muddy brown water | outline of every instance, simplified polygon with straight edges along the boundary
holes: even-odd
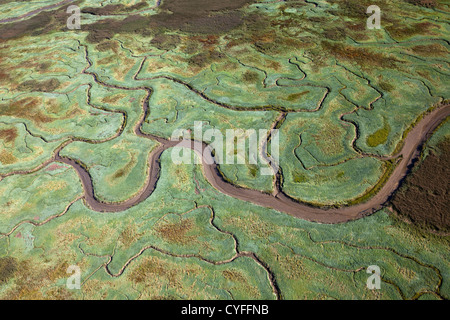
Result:
[[[423,145],[429,138],[433,132],[450,114],[450,105],[444,105],[434,110],[423,117],[409,133],[403,142],[403,146],[398,155],[401,159],[384,185],[377,194],[366,202],[355,205],[336,208],[320,208],[296,201],[288,196],[281,190],[277,190],[274,195],[255,190],[238,187],[224,180],[220,173],[208,146],[204,143],[194,143],[190,140],[173,141],[141,132],[141,128],[145,115],[135,127],[135,133],[139,136],[159,141],[160,145],[150,155],[148,160],[149,168],[145,185],[137,195],[125,201],[118,203],[106,203],[99,201],[95,197],[92,179],[87,170],[79,163],[72,159],[60,156],[58,151],[55,160],[71,166],[75,169],[83,185],[86,204],[93,210],[99,212],[118,212],[126,210],[146,200],[154,191],[160,176],[161,167],[160,162],[161,154],[165,151],[176,146],[191,149],[197,153],[202,160],[202,170],[205,177],[215,189],[229,196],[264,207],[289,214],[295,217],[310,221],[329,224],[336,223],[341,223],[357,219],[373,213],[384,206],[408,172],[410,166],[419,156]],[[144,116],[148,111],[148,104],[144,104]]]

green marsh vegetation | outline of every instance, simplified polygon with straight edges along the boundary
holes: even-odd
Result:
[[[270,129],[282,112],[287,116],[278,126],[281,135],[280,158],[283,191],[298,200],[320,205],[350,205],[369,199],[386,180],[396,163],[380,161],[377,157],[395,154],[411,126],[430,109],[448,99],[448,27],[443,18],[449,7],[444,1],[322,1],[317,5],[306,2],[224,1],[195,1],[206,5],[192,13],[193,2],[163,1],[162,8],[153,8],[157,1],[109,1],[106,5],[91,0],[75,2],[82,7],[83,29],[73,32],[66,30],[66,6],[0,25],[0,175],[20,170],[34,172],[3,177],[0,181],[0,296],[4,298],[188,299],[276,299],[270,279],[274,279],[283,299],[402,299],[449,298],[448,238],[429,233],[406,223],[386,209],[358,221],[337,225],[322,225],[298,219],[220,194],[204,179],[200,165],[173,165],[168,151],[161,156],[162,171],[155,192],[142,203],[121,213],[105,214],[91,211],[83,201],[81,184],[74,170],[54,163],[33,170],[50,159],[57,147],[73,139],[60,153],[82,162],[92,176],[96,196],[105,201],[123,201],[140,190],[146,177],[148,155],[157,144],[152,140],[135,137],[133,130],[141,115],[147,87],[152,93],[142,131],[166,138],[176,129],[194,130],[194,121],[203,121],[205,129]],[[219,168],[225,179],[237,185],[271,192],[272,176],[259,176],[260,165],[224,165]],[[0,19],[15,18],[42,6],[40,1],[0,1]],[[369,32],[365,29],[367,5],[375,4],[383,8],[382,29]],[[366,268],[376,260],[382,270],[382,291],[371,291],[366,288]],[[67,266],[74,264],[82,269],[83,289],[76,293],[65,288]],[[433,137],[424,154],[439,145]],[[181,9],[199,19],[188,19]]]

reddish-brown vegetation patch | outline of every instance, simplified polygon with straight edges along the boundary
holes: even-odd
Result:
[[[17,133],[17,129],[15,128],[10,128],[12,129],[8,129],[0,130],[0,139],[2,139],[5,143],[9,143],[14,142],[18,135]]]
[[[97,50],[101,52],[105,52],[109,50],[111,50],[115,53],[117,54],[119,49],[119,45],[117,42],[113,41],[106,41],[99,43],[96,47]]]
[[[427,22],[420,23],[408,25],[398,23],[394,23],[393,25],[386,27],[386,29],[392,37],[398,39],[409,38],[413,36],[420,35],[426,35],[430,33],[430,31],[435,25],[431,23]]]
[[[195,236],[187,236],[187,233],[193,229],[194,223],[190,220],[180,220],[179,222],[171,223],[158,227],[156,230],[165,240],[172,243],[183,244],[188,244],[195,240]]]
[[[149,6],[148,5],[145,1],[144,1],[142,1],[138,3],[131,6],[126,6],[122,4],[109,4],[105,6],[101,7],[87,7],[82,9],[81,12],[96,15],[110,15],[127,13],[143,9]]]
[[[248,70],[243,74],[242,79],[245,82],[250,83],[254,83],[258,81],[259,80],[259,76],[257,72]]]
[[[198,272],[198,271],[188,267],[182,270],[172,263],[166,261],[162,259],[155,257],[149,257],[144,259],[137,267],[133,269],[128,278],[135,283],[153,283],[156,279],[159,283],[165,281],[169,288],[179,288],[181,281],[180,274],[184,273],[187,274],[194,274]],[[151,297],[151,299],[174,299],[170,297]]]
[[[224,57],[224,55],[223,54],[219,52],[214,50],[215,51],[205,51],[193,56],[188,59],[187,60],[187,61],[190,65],[200,67],[204,67],[209,65],[215,61],[217,61]]]
[[[336,43],[325,41],[321,44],[323,49],[336,57],[337,59],[356,63],[362,67],[368,68],[372,67],[395,68],[397,63],[400,61],[392,57],[387,56],[381,53],[375,52],[365,48],[360,48],[349,46],[344,45],[340,43]]]
[[[61,169],[64,169],[65,167],[66,166],[62,166],[57,164],[53,164],[49,166],[46,170],[47,171],[53,171]]]
[[[449,191],[450,161],[450,140],[447,140],[439,145],[439,152],[432,152],[405,181],[403,186],[395,195],[393,199],[393,205],[400,216],[423,228],[430,230],[441,232],[450,232],[450,202]]]
[[[0,285],[1,285],[5,284],[8,280],[12,278],[17,270],[18,264],[16,259],[11,257],[3,257],[1,258],[0,259]]]
[[[407,2],[412,4],[421,6],[430,8],[434,8],[437,4],[437,1],[435,0],[407,0]]]
[[[412,48],[413,52],[415,53],[424,56],[443,56],[448,55],[449,52],[446,47],[443,46],[439,44],[432,44],[428,45],[418,45]]]
[[[354,19],[358,19],[365,20],[367,8],[370,4],[375,4],[373,3],[368,3],[371,1],[355,0],[342,0],[338,2],[339,9],[333,9],[329,10],[333,15],[340,16],[348,17]]]
[[[48,92],[52,92],[56,90],[59,86],[60,84],[59,80],[55,78],[50,79],[42,81],[30,80],[29,80],[22,83],[17,87],[17,90],[22,91],[27,91]]]
[[[311,92],[309,91],[302,91],[304,92],[295,93],[288,95],[286,99],[288,101],[295,101],[299,99],[305,95],[309,94]]]
[[[181,41],[179,36],[175,35],[171,35],[162,33],[155,35],[151,41],[151,44],[155,47],[161,50],[170,50],[174,49],[179,45],[180,41]]]
[[[39,123],[47,123],[52,121],[52,118],[42,113],[39,109],[40,104],[42,100],[35,98],[25,98],[20,100],[6,104],[0,105],[0,116],[11,116],[17,118],[29,119],[30,120]]]
[[[66,272],[69,263],[63,262],[51,267],[45,267],[40,264],[35,264],[28,260],[22,260],[20,261],[13,257],[4,257],[0,259],[0,287],[10,279],[14,278],[14,284],[12,288],[4,293],[3,298],[6,300],[41,300],[45,299],[58,300],[62,300],[71,299],[72,293],[64,287],[60,287],[50,288],[49,285],[53,285],[57,280],[68,276]],[[43,295],[41,289],[45,287],[49,288]]]

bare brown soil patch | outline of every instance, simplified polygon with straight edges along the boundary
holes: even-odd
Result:
[[[433,152],[428,156],[425,159],[412,174],[405,179],[403,187],[396,193],[393,199],[393,204],[399,216],[424,229],[446,233],[450,231],[450,202],[449,191],[450,161],[450,140],[447,140],[439,145],[439,152]]]

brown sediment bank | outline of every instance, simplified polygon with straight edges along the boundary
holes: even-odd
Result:
[[[450,161],[450,140],[446,139],[437,146],[438,151],[432,151],[418,167],[405,180],[400,189],[396,192],[392,202],[394,207],[401,218],[406,220],[423,229],[440,234],[448,234],[450,231],[450,199],[448,195],[449,191]]]

